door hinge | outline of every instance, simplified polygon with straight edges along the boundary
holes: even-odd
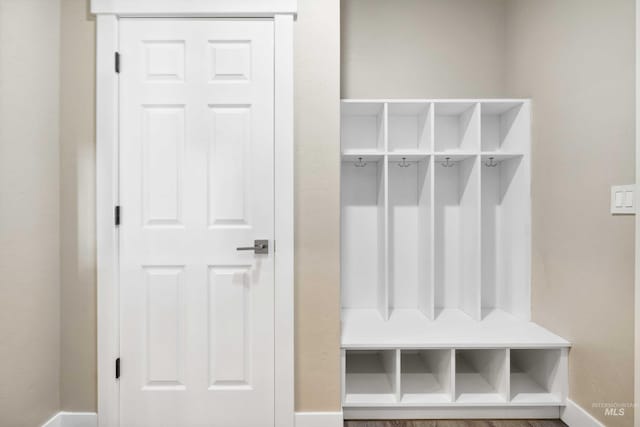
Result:
[[[119,226],[121,221],[121,210],[119,205],[117,206],[115,206],[114,213],[114,221],[116,226]]]
[[[120,54],[119,52],[115,52],[115,71],[116,73],[120,73]]]
[[[120,358],[118,357],[115,362],[115,378],[118,379],[120,378]]]

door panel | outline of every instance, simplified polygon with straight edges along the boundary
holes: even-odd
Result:
[[[273,245],[274,204],[273,173],[273,23],[269,20],[143,19],[122,19],[120,47],[122,58],[120,81],[120,192],[123,219],[120,228],[121,426],[181,426],[249,427],[274,426],[274,277],[273,254],[255,254],[250,251],[236,251],[237,247],[252,246],[255,239],[266,239]]]

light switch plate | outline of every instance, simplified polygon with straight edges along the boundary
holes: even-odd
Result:
[[[635,185],[623,185],[619,186],[611,186],[611,214],[631,215],[635,214]]]

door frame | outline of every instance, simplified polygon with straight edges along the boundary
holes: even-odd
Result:
[[[277,242],[277,251],[274,256],[274,424],[279,427],[294,427],[294,170],[293,25],[298,0],[91,0],[91,12],[96,15],[97,26],[96,47],[96,191],[97,293],[98,427],[119,427],[119,383],[115,377],[115,364],[119,354],[119,284],[118,280],[119,234],[114,219],[114,208],[119,205],[119,114],[118,75],[115,71],[115,56],[119,46],[119,19],[126,17],[225,17],[272,18],[274,23],[274,200],[275,209],[274,238]],[[122,373],[126,376],[126,361],[122,362]]]

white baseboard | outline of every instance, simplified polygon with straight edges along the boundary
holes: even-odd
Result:
[[[565,408],[561,410],[561,420],[570,427],[605,427],[605,425],[600,422],[580,406],[571,400],[567,399]]]
[[[477,406],[479,407],[401,407],[344,408],[344,419],[351,420],[396,420],[409,419],[426,420],[449,419],[558,419],[560,415],[560,407],[556,406],[542,407],[535,406],[527,407],[516,407],[512,406],[494,407]],[[574,427],[588,427],[578,425]]]
[[[343,423],[342,412],[300,412],[295,414],[295,427],[342,427]],[[97,414],[93,413],[80,413],[60,412],[47,421],[42,427],[97,427]]]
[[[97,427],[97,413],[89,413],[59,412],[46,422],[42,427]]]
[[[297,412],[295,415],[295,427],[343,427],[343,416],[342,412]]]

